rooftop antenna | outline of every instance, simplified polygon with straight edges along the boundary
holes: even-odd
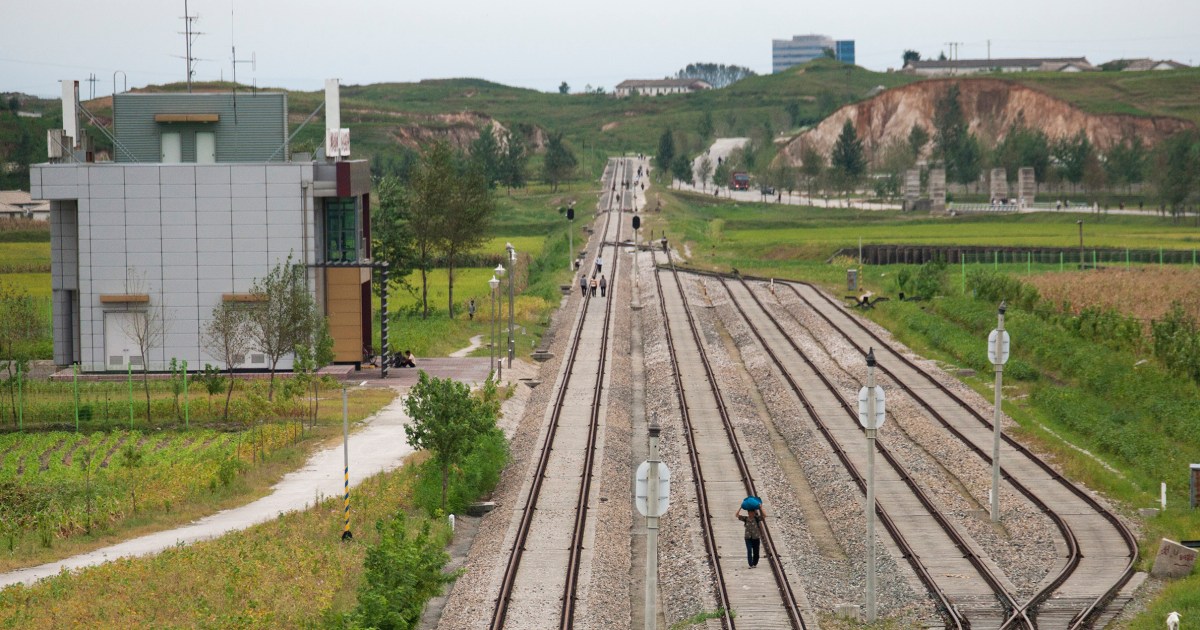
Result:
[[[233,34],[234,34],[234,10],[231,2],[231,58],[233,78],[233,99],[234,121],[236,126],[238,121],[237,114],[237,103],[236,98],[238,85],[237,78],[237,65],[247,63],[251,64],[252,71],[256,71],[256,55],[253,51],[250,60],[241,59],[240,61],[237,57]]]
[[[199,19],[199,15],[191,15],[188,8],[188,0],[184,0],[185,15],[180,19],[183,19],[185,24],[185,30],[179,34],[185,34],[185,56],[187,89],[189,93],[192,91],[192,79],[195,73],[195,63],[197,60],[193,55],[193,45],[196,38],[204,33],[194,31],[194,22]]]

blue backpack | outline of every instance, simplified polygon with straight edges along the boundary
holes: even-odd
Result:
[[[749,496],[743,500],[741,506],[743,510],[751,511],[760,509],[762,504],[762,500],[755,496]]]

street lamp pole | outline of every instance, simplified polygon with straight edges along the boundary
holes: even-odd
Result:
[[[514,356],[514,301],[515,269],[517,254],[511,243],[506,243],[510,266],[509,271],[509,319],[508,342],[508,367],[511,369]]]
[[[498,323],[494,325],[493,336],[493,348],[496,354],[497,381],[501,380],[503,372],[503,361],[502,356],[496,347],[499,328],[503,323]],[[498,264],[494,271],[496,278],[503,278],[506,272],[505,268],[502,264]],[[501,302],[497,307],[497,311],[500,321],[503,322],[503,303]],[[499,299],[501,294],[498,293],[499,280],[497,280],[497,285],[496,298]]]
[[[496,312],[496,290],[500,282],[494,275],[488,282],[489,286],[489,298],[491,309],[490,329],[491,335],[491,342],[489,348],[489,366],[490,374],[494,374],[495,370],[495,356],[496,332],[495,328]]]

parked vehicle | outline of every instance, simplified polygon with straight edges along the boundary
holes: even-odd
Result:
[[[734,190],[749,190],[750,184],[750,178],[747,172],[733,172],[731,176],[730,188]]]

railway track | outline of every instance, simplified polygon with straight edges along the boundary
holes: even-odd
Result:
[[[998,628],[1018,607],[1008,588],[983,559],[973,552],[974,545],[943,516],[942,512],[918,485],[882,439],[876,439],[876,449],[888,466],[876,469],[876,515],[933,599],[949,628]],[[749,328],[792,392],[862,493],[867,492],[862,431],[857,422],[857,412],[828,379],[792,341],[766,310],[753,311],[757,303],[741,286],[729,286],[720,276],[715,276],[728,294],[731,304]],[[954,581],[938,580],[940,575],[954,575]]]
[[[595,463],[606,402],[607,359],[614,299],[596,300],[586,296],[573,330],[572,340],[543,429],[540,454],[526,492],[489,627],[495,630],[509,626],[520,628],[570,628],[574,625],[581,566],[584,560]],[[615,230],[616,240],[621,240],[621,208],[630,204],[631,187],[624,185],[604,196],[605,226],[597,252],[611,261],[609,291],[616,289],[618,261],[615,248],[608,244],[608,232]],[[604,184],[609,185],[614,181],[632,182],[630,160],[610,160]],[[574,521],[569,533],[560,523],[566,519]],[[536,548],[531,548],[530,537],[535,532]]]
[[[655,276],[667,345],[674,366],[673,375],[688,460],[694,480],[701,535],[713,571],[714,594],[724,627],[734,629],[740,621],[745,627],[805,629],[804,611],[788,578],[786,566],[788,559],[782,555],[772,535],[769,520],[762,527],[763,548],[761,557],[767,560],[771,572],[756,571],[747,567],[742,544],[743,526],[724,511],[730,506],[738,505],[745,495],[759,495],[750,466],[743,455],[736,430],[704,347],[704,343],[677,272],[673,269],[666,282],[657,270]],[[742,588],[729,589],[726,576],[731,574]],[[713,512],[711,505],[723,505],[723,511]]]
[[[1005,480],[1054,522],[1062,537],[1065,551],[1051,575],[1046,578],[1032,597],[1020,602],[993,575],[988,581],[1004,613],[1000,616],[979,605],[984,599],[929,588],[942,602],[944,611],[961,613],[959,620],[949,619],[951,625],[972,624],[976,627],[1069,629],[1091,627],[1107,604],[1131,578],[1137,552],[1135,539],[1119,520],[1089,496],[1015,441],[1005,436],[1007,450],[1002,453]],[[882,371],[939,423],[990,466],[991,460],[986,448],[991,439],[991,422],[933,377],[893,349],[811,284],[785,283],[805,307],[815,310],[832,329],[843,335],[863,354],[872,346],[880,353]],[[810,376],[825,382],[826,391],[837,391],[800,351],[744,278],[731,279],[720,274],[704,274],[718,279],[762,346],[798,396],[803,397],[802,389],[774,348],[789,347],[807,363]],[[977,555],[965,541],[954,544],[984,577],[990,570],[971,559]],[[756,326],[740,303],[752,301],[766,322]],[[850,417],[856,415],[844,397],[831,401]],[[833,433],[821,430],[845,464],[845,453],[835,444]],[[901,550],[910,560],[928,557],[915,552],[911,555]],[[917,570],[928,588],[927,571]],[[801,402],[812,413],[817,404]],[[1075,531],[1087,532],[1081,541]],[[936,506],[929,504],[930,513],[937,513]]]
[[[1039,628],[1088,628],[1133,575],[1138,553],[1136,539],[1124,524],[1086,492],[1062,476],[1047,463],[1007,435],[1003,435],[1004,447],[1001,454],[1002,474],[1005,481],[1051,518],[1063,536],[1066,552],[1055,572],[1022,607]],[[891,380],[989,465],[993,426],[990,420],[922,368],[898,352],[836,302],[808,283],[783,283],[805,308],[811,309],[831,327],[862,352],[868,346],[876,348],[881,358],[880,365]]]

